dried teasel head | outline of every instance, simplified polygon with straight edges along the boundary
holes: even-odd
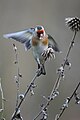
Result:
[[[71,19],[70,17],[65,19],[66,23],[67,26],[73,31],[80,31],[80,18],[76,17],[72,17]]]

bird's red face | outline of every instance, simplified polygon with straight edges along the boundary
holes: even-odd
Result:
[[[37,30],[37,35],[39,38],[44,36],[44,30]]]
[[[44,28],[41,26],[37,26],[36,29],[37,36],[40,40],[41,39],[44,37],[45,33]]]

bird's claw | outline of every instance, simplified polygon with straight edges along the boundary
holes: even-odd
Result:
[[[42,75],[46,75],[45,67],[41,65],[37,72],[37,77],[39,77],[42,73]]]
[[[41,74],[41,69],[38,69],[36,73],[37,73],[37,77],[39,77]]]

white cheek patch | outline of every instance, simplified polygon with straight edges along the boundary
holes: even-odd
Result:
[[[41,37],[43,37],[43,34],[40,34]]]

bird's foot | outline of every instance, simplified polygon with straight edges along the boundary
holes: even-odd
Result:
[[[41,74],[41,69],[38,69],[36,73],[37,73],[37,77],[39,77]]]
[[[41,75],[46,75],[46,72],[44,66],[40,66],[40,67],[37,72],[37,76],[39,77]]]

